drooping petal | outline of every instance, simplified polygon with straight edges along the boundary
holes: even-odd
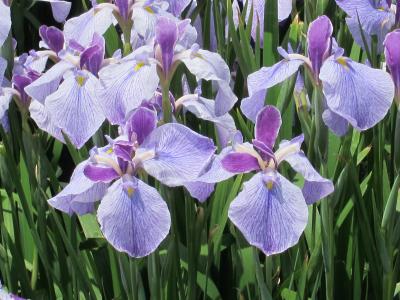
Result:
[[[373,1],[359,0],[354,0],[350,1],[344,0],[336,0],[337,5],[349,15],[349,18],[346,18],[346,22],[350,30],[356,43],[364,49],[364,44],[360,30],[360,24],[367,42],[368,47],[371,49],[371,39],[374,34],[378,37],[377,49],[380,53],[383,50],[382,43],[385,36],[391,29],[395,23],[395,14],[391,11],[389,7],[381,7],[376,5]]]
[[[334,191],[334,187],[332,181],[328,179],[322,177],[313,167],[310,162],[305,155],[303,151],[299,150],[297,151],[289,152],[287,156],[286,154],[283,159],[289,163],[294,170],[302,175],[305,180],[302,192],[306,202],[309,205],[329,195]],[[303,141],[303,136],[298,136],[300,137],[295,138],[290,141],[285,141],[281,142],[279,149],[291,149],[289,148],[299,149]]]
[[[75,67],[71,63],[62,61],[60,61],[52,67],[45,73],[39,78],[25,88],[25,92],[31,97],[39,102],[44,103],[46,97],[55,92],[57,89],[63,76],[66,72]]]
[[[384,41],[385,51],[384,50],[387,65],[389,69],[396,88],[396,92],[397,96],[400,96],[400,29],[392,32],[387,35]]]
[[[94,202],[101,200],[106,192],[108,184],[101,182],[93,182],[84,175],[84,169],[88,161],[84,161],[77,166],[71,178],[70,182],[62,191],[52,198],[48,200],[48,203],[55,208],[71,215],[74,213],[80,215],[92,212],[94,209]]]
[[[71,76],[64,80],[56,92],[46,98],[45,105],[51,115],[54,123],[66,133],[73,144],[78,148],[82,147],[89,138],[96,132],[103,122],[105,118],[103,113],[99,105],[95,94],[98,84],[98,80],[90,72],[82,71]]]
[[[234,173],[245,173],[257,170],[261,169],[260,168],[257,158],[247,153],[229,153],[222,159],[221,164],[222,162],[222,167],[229,172]]]
[[[161,17],[157,20],[155,32],[156,33],[155,37],[157,42],[161,49],[162,61],[164,74],[168,74],[171,67],[174,55],[174,51],[175,45],[178,39],[178,28],[177,23],[173,20],[165,17]]]
[[[64,35],[66,40],[68,41],[73,39],[77,42],[84,47],[88,46],[92,40],[94,33],[96,33],[101,36],[105,33],[108,28],[112,25],[114,20],[112,8],[108,7],[104,7],[98,10],[93,8],[86,12],[76,17],[70,19],[65,23],[64,28]]]
[[[32,100],[30,104],[29,109],[31,118],[32,118],[40,129],[48,133],[57,139],[62,142],[65,142],[64,139],[61,129],[56,125],[51,116],[51,115],[46,108],[42,103],[36,100]]]
[[[191,182],[189,182],[184,184],[184,186],[188,191],[193,198],[195,198],[201,202],[202,202],[206,201],[214,190],[215,183]]]
[[[143,100],[148,100],[152,98],[158,86],[159,80],[157,73],[155,64],[148,64],[139,60],[123,60],[119,63],[110,65],[101,69],[99,73],[99,77],[103,88],[99,93],[99,101],[108,120],[113,124],[124,124],[125,119],[127,114],[134,109],[140,106]]]
[[[223,131],[224,136],[222,141],[219,142],[225,147],[227,142],[227,138],[225,136],[229,137],[236,132],[236,128],[235,123],[231,115],[227,113],[221,116],[217,116],[215,112],[215,101],[211,100],[201,97],[194,97],[194,98],[186,100],[182,102],[182,106],[189,111],[199,118],[205,120],[213,122],[217,125],[219,130]]]
[[[323,84],[323,90],[329,109],[348,121],[351,125],[359,130],[365,130],[370,128],[384,118],[390,107],[393,100],[394,92],[394,85],[389,74],[384,71],[372,68],[343,57],[335,58],[331,57],[323,64],[319,77]]]
[[[342,136],[346,134],[348,130],[349,125],[348,121],[340,116],[329,109],[327,109],[323,112],[322,117],[324,122],[327,126],[327,127],[331,129],[333,133],[334,133],[338,136]]]
[[[169,232],[171,221],[167,205],[156,190],[143,182],[137,179],[137,189],[125,189],[123,180],[119,178],[107,191],[98,208],[97,217],[104,235],[111,245],[119,251],[128,253],[131,257],[142,257],[147,255],[154,251],[165,238]]]
[[[255,130],[255,139],[263,143],[272,150],[279,132],[280,127],[282,123],[281,116],[279,111],[275,106],[267,105],[263,110],[258,113],[256,121]]]
[[[248,76],[248,83],[249,97],[242,100],[241,109],[247,118],[251,120],[255,123],[258,112],[264,107],[264,102],[267,89],[268,89],[284,81],[297,72],[300,66],[304,64],[304,60],[300,59],[285,58],[271,67],[264,67]]]
[[[149,151],[154,153],[154,158],[142,161],[143,167],[147,173],[154,177],[166,185],[171,186],[177,186],[182,185],[182,183],[195,181],[205,167],[210,161],[215,149],[215,147],[211,139],[205,137],[180,124],[166,124],[159,127],[152,132],[143,143],[136,152],[138,156]]]
[[[54,19],[58,22],[60,23],[64,22],[69,14],[71,7],[72,3],[68,1],[56,0],[39,0],[37,1],[48,2],[50,3]]]
[[[191,3],[191,0],[168,0],[169,4],[169,10],[174,16],[179,17],[187,6]]]
[[[144,107],[140,107],[134,111],[128,119],[125,128],[129,138],[135,133],[137,140],[140,146],[143,142],[151,133],[157,126],[157,116],[155,111],[149,109]]]
[[[12,95],[9,93],[5,93],[1,91],[1,87],[0,89],[0,119],[2,119],[4,118],[9,107],[9,104],[12,98]]]
[[[6,5],[5,5],[3,1],[0,1],[0,48],[8,37],[11,26],[11,22],[10,9],[11,8]]]
[[[233,201],[230,206],[228,214],[230,219],[241,232],[250,244],[262,250],[266,255],[270,255],[283,252],[297,243],[307,223],[308,211],[305,201],[300,189],[294,185],[278,173],[273,181],[265,182],[262,172],[258,173],[245,183],[243,189]]]
[[[42,40],[47,46],[50,49],[57,53],[63,49],[64,45],[64,36],[62,31],[57,28],[53,26],[49,27],[45,25],[41,25],[39,29],[39,34],[42,39]]]
[[[330,20],[327,16],[321,16],[309,24],[307,37],[308,43],[308,54],[311,61],[312,66],[315,76],[318,77],[319,72],[324,60],[330,55],[331,41],[331,37],[333,32],[333,28],[332,24]]]
[[[237,97],[234,95],[229,86],[230,80],[230,71],[228,66],[219,54],[200,49],[201,50],[189,50],[184,54],[181,55],[181,59],[191,73],[195,75],[198,82],[200,79],[216,81],[218,85],[219,89],[216,100],[216,115],[221,116],[229,111],[237,101]]]

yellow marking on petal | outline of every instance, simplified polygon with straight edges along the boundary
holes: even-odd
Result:
[[[136,72],[142,68],[145,64],[144,62],[139,62],[135,65],[134,70]]]
[[[153,9],[149,6],[145,6],[144,9],[151,14],[154,14],[155,13]]]
[[[81,88],[84,84],[86,80],[87,79],[83,76],[79,75],[77,76],[76,77],[76,81]]]
[[[132,197],[133,194],[135,190],[131,187],[128,187],[127,190],[128,196],[131,197]]]
[[[111,148],[107,150],[106,153],[109,154],[113,153],[113,149]]]
[[[335,60],[340,64],[347,70],[349,70],[349,66],[345,57],[340,57]]]
[[[268,181],[266,184],[266,187],[269,189],[267,190],[271,190],[273,187],[273,182],[272,181]]]

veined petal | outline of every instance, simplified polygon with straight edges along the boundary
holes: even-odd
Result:
[[[168,0],[169,4],[169,10],[174,16],[179,17],[187,6],[191,3],[191,0]]]
[[[192,182],[184,183],[184,187],[187,189],[191,196],[201,202],[205,202],[209,197],[214,190],[215,183]]]
[[[326,98],[327,104],[330,110],[347,120],[351,125],[359,130],[365,130],[372,127],[384,118],[390,107],[394,96],[394,85],[389,74],[384,71],[378,69],[374,69],[346,58],[342,57],[337,58],[331,57],[323,64],[319,77],[323,84],[323,91]]]
[[[10,7],[6,6],[3,1],[0,1],[0,47],[1,47],[7,38],[11,27],[11,24]]]
[[[129,11],[129,7],[130,1],[128,0],[116,0],[114,1],[119,10],[120,15],[126,20],[128,19]]]
[[[217,81],[218,89],[218,91],[215,100],[215,113],[217,117],[222,116],[230,111],[238,100],[237,96],[234,94],[230,86],[229,82],[225,81]]]
[[[94,182],[110,182],[115,179],[119,178],[120,176],[113,168],[109,167],[103,167],[92,163],[88,163],[85,167],[84,170],[84,174],[86,177]]]
[[[157,126],[157,116],[156,112],[147,108],[143,107],[139,107],[138,109],[134,110],[130,117],[129,117],[125,127],[126,132],[131,139],[132,134],[135,134],[139,145],[143,143],[143,142],[151,133]]]
[[[138,179],[137,188],[130,191],[124,189],[123,180],[119,179],[108,189],[106,194],[100,204],[98,209],[97,216],[102,231],[105,237],[118,251],[125,252],[133,257],[143,257],[153,252],[165,238],[169,232],[171,221],[167,205],[156,190]]]
[[[302,192],[306,202],[309,205],[329,195],[334,191],[334,187],[332,181],[328,179],[322,177],[313,167],[308,159],[305,155],[303,151],[300,150],[290,153],[284,157],[284,160],[288,162],[294,170],[302,175],[305,180]],[[281,142],[279,149],[288,148],[293,144],[297,144],[294,148],[300,149],[303,140],[302,135],[289,141],[285,141]]]
[[[387,35],[384,42],[385,50],[385,54],[386,62],[392,76],[398,95],[400,96],[400,29],[392,32]]]
[[[0,56],[0,89],[3,85],[4,75],[7,68],[7,61]]]
[[[39,102],[44,103],[46,97],[55,92],[57,89],[63,76],[66,72],[75,67],[70,62],[60,61],[52,67],[45,73],[40,77],[25,88],[25,92],[31,97]]]
[[[241,232],[250,244],[262,250],[266,255],[270,255],[283,252],[297,243],[307,223],[308,213],[308,209],[300,189],[294,185],[278,173],[274,182],[265,182],[263,178],[263,173],[258,173],[245,183],[243,189],[233,201],[229,208],[228,215],[230,219]]]
[[[249,97],[242,100],[241,109],[245,116],[255,123],[258,112],[264,107],[264,103],[267,90],[268,89],[284,81],[297,72],[299,68],[305,62],[300,59],[284,59],[270,67],[264,67],[248,76],[248,83]]]
[[[85,176],[83,172],[88,161],[84,161],[77,166],[72,175],[70,182],[62,191],[52,198],[48,200],[48,203],[55,208],[71,215],[74,213],[80,215],[92,212],[94,209],[94,202],[101,200],[107,189],[108,184],[100,182],[96,182],[92,181]]]
[[[71,7],[71,2],[67,1],[57,0],[37,0],[43,2],[48,2],[50,3],[54,19],[58,22],[60,23],[64,22],[69,14]]]
[[[146,64],[143,62],[135,60],[123,60],[119,63],[110,65],[101,69],[99,73],[99,77],[103,88],[99,93],[99,101],[108,120],[113,124],[124,124],[125,119],[127,114],[134,109],[140,106],[143,100],[148,100],[152,98],[158,86],[159,80],[156,69],[156,65],[152,64]]]
[[[32,100],[30,105],[29,108],[31,118],[32,118],[40,129],[48,133],[60,141],[64,143],[64,138],[61,130],[54,122],[51,116],[51,115],[46,108],[42,103],[36,100]]]
[[[0,119],[3,119],[6,114],[7,111],[9,107],[9,104],[12,98],[12,95],[9,93],[5,93],[1,91],[1,87],[0,90]]]
[[[104,7],[99,10],[96,10],[93,8],[77,17],[72,18],[67,21],[64,26],[64,34],[67,41],[73,39],[77,42],[84,47],[88,46],[92,40],[94,33],[96,33],[99,35],[103,35],[109,27],[113,24],[114,20],[113,13],[113,9],[109,7]]]
[[[80,56],[80,66],[82,69],[84,65],[90,72],[96,76],[102,65],[105,53],[105,41],[103,37],[95,33],[91,42],[90,46],[83,51]]]
[[[138,149],[136,153],[140,156],[142,152],[154,151],[154,158],[142,162],[144,168],[146,172],[168,186],[179,186],[186,182],[196,181],[197,178],[209,162],[215,150],[215,147],[211,139],[198,134],[185,126],[174,123],[162,125],[152,132]]]
[[[46,98],[45,105],[52,117],[54,123],[66,133],[73,144],[79,148],[83,146],[88,139],[96,132],[103,122],[105,118],[103,113],[98,103],[95,94],[98,84],[98,80],[91,73],[84,71],[76,74],[65,79],[56,92]]]
[[[323,112],[322,117],[324,122],[332,131],[332,132],[338,136],[342,136],[346,134],[348,130],[349,125],[348,121],[340,116],[329,109],[327,109]]]
[[[281,116],[279,110],[273,106],[269,105],[262,110],[258,113],[255,128],[255,139],[263,143],[272,150],[279,132],[280,127],[282,123]]]

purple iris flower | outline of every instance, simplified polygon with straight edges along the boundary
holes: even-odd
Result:
[[[383,70],[375,69],[363,64],[358,63],[343,55],[343,49],[337,46],[335,40],[331,37],[332,31],[332,25],[328,17],[322,16],[311,22],[308,31],[308,57],[297,54],[289,54],[281,48],[278,50],[284,59],[270,67],[265,67],[254,73],[249,75],[248,80],[249,97],[242,101],[241,108],[243,113],[254,122],[258,113],[263,107],[267,90],[271,87],[282,82],[297,72],[300,66],[304,65],[312,73],[316,86],[321,84],[327,107],[323,115],[323,119],[329,128],[337,135],[343,135],[347,130],[348,124],[361,131],[372,127],[385,117],[392,103],[394,94],[394,86],[389,74]]]
[[[395,87],[395,98],[398,105],[400,102],[400,30],[396,30],[388,34],[385,39],[384,44],[385,48],[384,53],[385,53],[386,63],[390,71]]]
[[[157,128],[157,117],[155,112],[143,106],[133,111],[122,131],[122,135],[115,140],[109,139],[110,144],[103,148],[92,150],[90,159],[78,165],[68,185],[57,195],[49,201],[50,205],[69,214],[75,213],[82,214],[93,211],[95,202],[101,200],[96,214],[105,238],[118,250],[125,252],[134,257],[140,257],[145,256],[154,251],[169,232],[171,220],[167,205],[156,190],[140,179],[139,175],[145,172],[168,186],[181,186],[185,182],[194,181],[211,158],[215,150],[212,140],[196,133],[181,124],[166,124]]]
[[[230,219],[239,229],[250,244],[259,248],[267,255],[279,253],[296,244],[307,223],[308,211],[307,206],[314,203],[332,193],[334,188],[331,181],[322,177],[312,166],[300,148],[303,141],[303,134],[289,141],[281,141],[278,150],[274,152],[273,148],[282,122],[279,111],[274,106],[266,106],[257,116],[255,128],[255,138],[252,143],[243,143],[239,137],[232,146],[223,150],[219,156],[215,158],[209,170],[197,180],[207,182],[224,180],[235,174],[246,173],[254,171],[258,172],[251,179],[244,184],[244,188],[233,201],[230,206],[228,214]],[[302,190],[282,176],[278,171],[280,164],[284,161],[288,162],[294,170],[304,176],[304,185]]]
[[[232,108],[237,99],[230,87],[230,72],[229,68],[219,54],[200,49],[197,44],[193,44],[197,35],[189,20],[179,21],[161,16],[156,23],[155,47],[145,46],[139,48],[129,55],[120,60],[105,67],[98,73],[103,88],[99,94],[103,109],[108,120],[114,124],[122,124],[131,110],[137,108],[143,101],[151,99],[161,80],[161,84],[171,79],[178,64],[183,62],[192,74],[199,80],[203,79],[215,82],[218,89],[215,102],[215,116],[223,115]],[[193,46],[188,50],[188,45]]]
[[[104,38],[95,33],[90,44],[86,48],[74,40],[69,40],[66,46],[61,46],[62,37],[61,33],[55,30],[50,34],[49,28],[41,28],[45,44],[60,52],[51,54],[58,62],[45,73],[26,87],[25,91],[33,100],[38,101],[32,108],[31,115],[39,127],[53,135],[61,131],[65,133],[76,147],[81,148],[91,136],[96,132],[103,122],[105,117],[96,97],[96,91],[99,85],[97,74],[104,61],[105,47]],[[54,136],[60,139],[59,133]],[[43,51],[46,53],[51,51]]]
[[[259,26],[261,34],[260,37],[260,41],[263,42],[264,17],[265,3],[267,2],[264,0],[247,0],[246,20],[247,23],[250,16],[251,7],[253,10],[252,30],[251,32],[253,39],[256,39],[257,26]],[[292,9],[292,0],[278,0],[278,21],[280,22],[286,19],[290,16]],[[240,13],[239,2],[243,3],[243,6],[246,1],[238,0],[234,0],[232,4],[233,10],[233,15],[234,21],[236,26],[238,26]]]
[[[4,0],[0,0],[0,48],[8,37],[11,26],[11,24],[10,7],[6,5],[3,1]]]
[[[364,44],[361,31],[360,30],[360,23],[367,45],[371,50],[371,41],[373,35],[377,37],[377,51],[382,53],[383,49],[382,43],[386,35],[391,29],[395,23],[396,6],[391,5],[391,1],[383,0],[351,0],[353,1],[345,0],[336,0],[337,5],[347,13],[348,17],[346,18],[346,22],[354,39],[357,44],[364,48]]]

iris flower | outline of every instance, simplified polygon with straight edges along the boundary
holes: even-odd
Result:
[[[130,111],[140,105],[143,100],[150,100],[160,83],[165,86],[171,79],[178,64],[183,62],[190,72],[195,75],[197,80],[210,80],[216,83],[218,89],[215,102],[215,113],[217,117],[223,115],[232,108],[237,99],[230,87],[230,70],[220,55],[200,48],[197,44],[193,44],[197,35],[195,30],[190,24],[190,20],[179,21],[164,17],[159,17],[156,25],[155,42],[155,48],[147,46],[142,46],[126,57],[103,68],[98,74],[103,88],[99,96],[107,119],[114,124],[122,124]]]
[[[65,43],[63,33],[55,28],[43,26],[39,29],[44,45],[50,48],[43,54],[49,54],[57,63],[41,76],[26,87],[25,91],[34,101],[31,111],[32,118],[36,121],[39,127],[51,133],[62,130],[76,147],[80,148],[96,132],[103,122],[105,117],[98,103],[95,93],[99,84],[96,76],[104,60],[105,46],[104,38],[95,33],[90,44],[86,48],[74,40],[70,40]]]
[[[0,0],[0,47],[1,47],[7,38],[11,27],[10,7],[6,5],[3,1],[4,0]]]
[[[284,59],[270,67],[265,67],[248,76],[249,97],[242,100],[241,107],[244,114],[254,122],[257,115],[264,105],[265,96],[268,88],[282,82],[297,72],[301,65],[305,65],[312,75],[317,86],[321,84],[326,103],[326,109],[323,114],[324,123],[337,135],[346,134],[349,123],[355,128],[362,131],[372,127],[385,117],[392,103],[394,94],[394,86],[389,74],[383,70],[375,69],[363,64],[355,62],[347,57],[343,56],[343,49],[338,47],[332,37],[333,27],[328,17],[322,16],[311,22],[308,31],[308,57],[298,54],[289,54],[281,48],[278,50]]]
[[[60,210],[70,214],[74,213],[81,214],[92,212],[96,201],[101,200],[96,214],[105,238],[118,250],[125,252],[134,257],[140,257],[145,256],[154,251],[169,232],[170,224],[170,216],[167,205],[156,190],[140,179],[145,172],[168,186],[181,186],[185,182],[194,181],[211,158],[215,150],[212,140],[196,133],[182,125],[169,123],[157,128],[157,117],[155,112],[144,107],[140,107],[132,113],[122,131],[122,135],[115,140],[109,139],[109,145],[103,148],[91,150],[91,158],[78,165],[73,174],[70,183],[57,195],[49,200],[49,204]]]
[[[371,42],[372,36],[377,36],[377,50],[382,53],[383,49],[382,44],[386,35],[392,28],[395,24],[396,7],[391,4],[391,0],[335,0],[338,6],[347,13],[348,17],[346,18],[346,22],[354,39],[357,44],[364,48],[364,43],[360,29],[360,25],[366,40],[366,44],[371,50]]]
[[[255,138],[252,143],[243,143],[241,136],[237,135],[232,146],[225,148],[213,161],[206,172],[198,178],[199,182],[207,183],[223,181],[236,174],[252,172],[257,172],[250,180],[244,183],[243,189],[231,203],[228,214],[230,219],[238,228],[250,244],[259,248],[267,255],[279,253],[296,244],[307,223],[308,213],[307,205],[310,205],[332,193],[334,188],[331,181],[322,177],[312,166],[301,149],[301,145],[303,141],[303,134],[289,141],[282,141],[274,153],[273,148],[282,122],[280,113],[274,106],[266,106],[257,114],[255,129]],[[279,173],[279,167],[283,161],[288,162],[294,170],[302,175],[304,179],[304,184],[302,190]]]

